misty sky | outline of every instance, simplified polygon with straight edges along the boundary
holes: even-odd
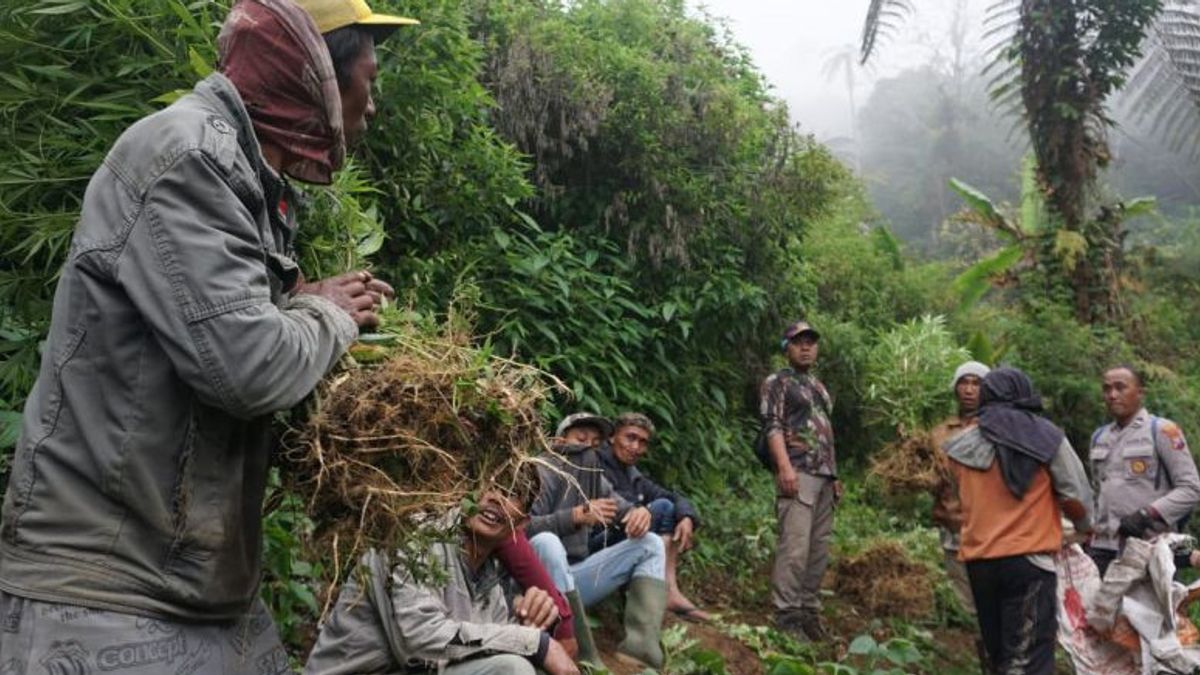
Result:
[[[842,49],[857,49],[862,24],[868,4],[866,0],[692,0],[692,5],[705,7],[713,15],[727,19],[738,41],[749,49],[756,63],[774,87],[776,96],[788,102],[794,121],[823,140],[850,136],[849,99],[844,76],[829,82],[823,74],[825,62]],[[883,43],[870,72],[856,74],[856,97],[859,106],[865,102],[874,79],[894,74],[906,66],[920,65],[945,53],[945,35],[951,24],[954,7],[961,2],[966,13],[966,24],[974,35],[973,44],[981,43],[983,13],[990,0],[912,0],[917,9],[901,29]]]

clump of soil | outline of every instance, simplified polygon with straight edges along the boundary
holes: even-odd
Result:
[[[901,546],[894,542],[879,542],[857,555],[839,560],[835,568],[835,590],[839,598],[875,617],[886,616],[915,620],[931,617],[934,609],[934,596],[933,585],[928,569],[923,565],[912,560]]]
[[[357,365],[328,379],[318,390],[314,408],[305,425],[293,433],[289,443],[291,487],[304,498],[316,528],[317,548],[332,546],[334,561],[353,561],[366,546],[393,547],[439,515],[465,503],[484,485],[501,488],[518,497],[536,489],[535,456],[546,450],[539,409],[557,382],[539,370],[473,347],[468,332],[442,327],[436,331],[411,329],[371,342],[372,363]]]
[[[942,478],[941,461],[936,455],[930,435],[924,432],[919,432],[885,446],[872,462],[870,474],[880,479],[888,492],[892,494],[934,491],[940,485]]]

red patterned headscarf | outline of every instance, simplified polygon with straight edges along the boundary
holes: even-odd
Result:
[[[221,72],[233,82],[247,108],[259,143],[269,143],[284,150],[283,172],[295,179],[311,183],[330,184],[334,172],[341,167],[345,154],[341,101],[333,66],[325,43],[310,15],[290,0],[239,0],[231,10],[218,37]]]

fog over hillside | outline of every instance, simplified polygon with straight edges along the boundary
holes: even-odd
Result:
[[[1027,149],[1017,117],[999,111],[989,97],[984,69],[990,56],[985,17],[992,0],[920,0],[910,17],[884,37],[869,67],[861,68],[856,59],[867,0],[710,0],[697,7],[724,21],[771,83],[776,96],[788,104],[793,122],[828,145],[862,177],[881,216],[913,250],[939,256],[963,253],[945,230],[945,220],[962,206],[958,196],[946,186],[950,177],[964,179],[1000,201],[1016,201],[1021,159]],[[1168,151],[1145,130],[1125,120],[1110,137],[1115,160],[1102,181],[1102,188],[1122,198],[1157,195],[1163,214],[1185,216],[1200,199],[1200,173],[1190,158]],[[1122,120],[1122,110],[1117,105],[1113,112]]]

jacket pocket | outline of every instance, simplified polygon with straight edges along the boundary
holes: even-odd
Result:
[[[1122,471],[1126,480],[1142,480],[1153,482],[1158,472],[1157,459],[1154,455],[1154,450],[1152,446],[1145,447],[1132,447],[1124,449],[1121,455]]]
[[[261,506],[268,450],[261,441],[269,427],[233,419],[216,408],[193,401],[184,451],[179,460],[172,507],[175,527],[165,569],[180,597],[187,601],[213,606],[226,606],[250,601],[258,579],[261,549]]]
[[[50,365],[52,378],[49,382],[39,375],[40,385],[35,391],[36,400],[31,402],[23,419],[22,434],[17,447],[17,454],[12,464],[10,483],[15,513],[12,522],[16,523],[29,505],[31,496],[36,486],[38,472],[35,468],[39,451],[48,438],[58,430],[63,398],[63,371],[84,342],[87,332],[85,326],[80,322],[68,330]],[[30,424],[30,420],[36,417],[36,424]],[[43,365],[42,376],[46,372]]]

